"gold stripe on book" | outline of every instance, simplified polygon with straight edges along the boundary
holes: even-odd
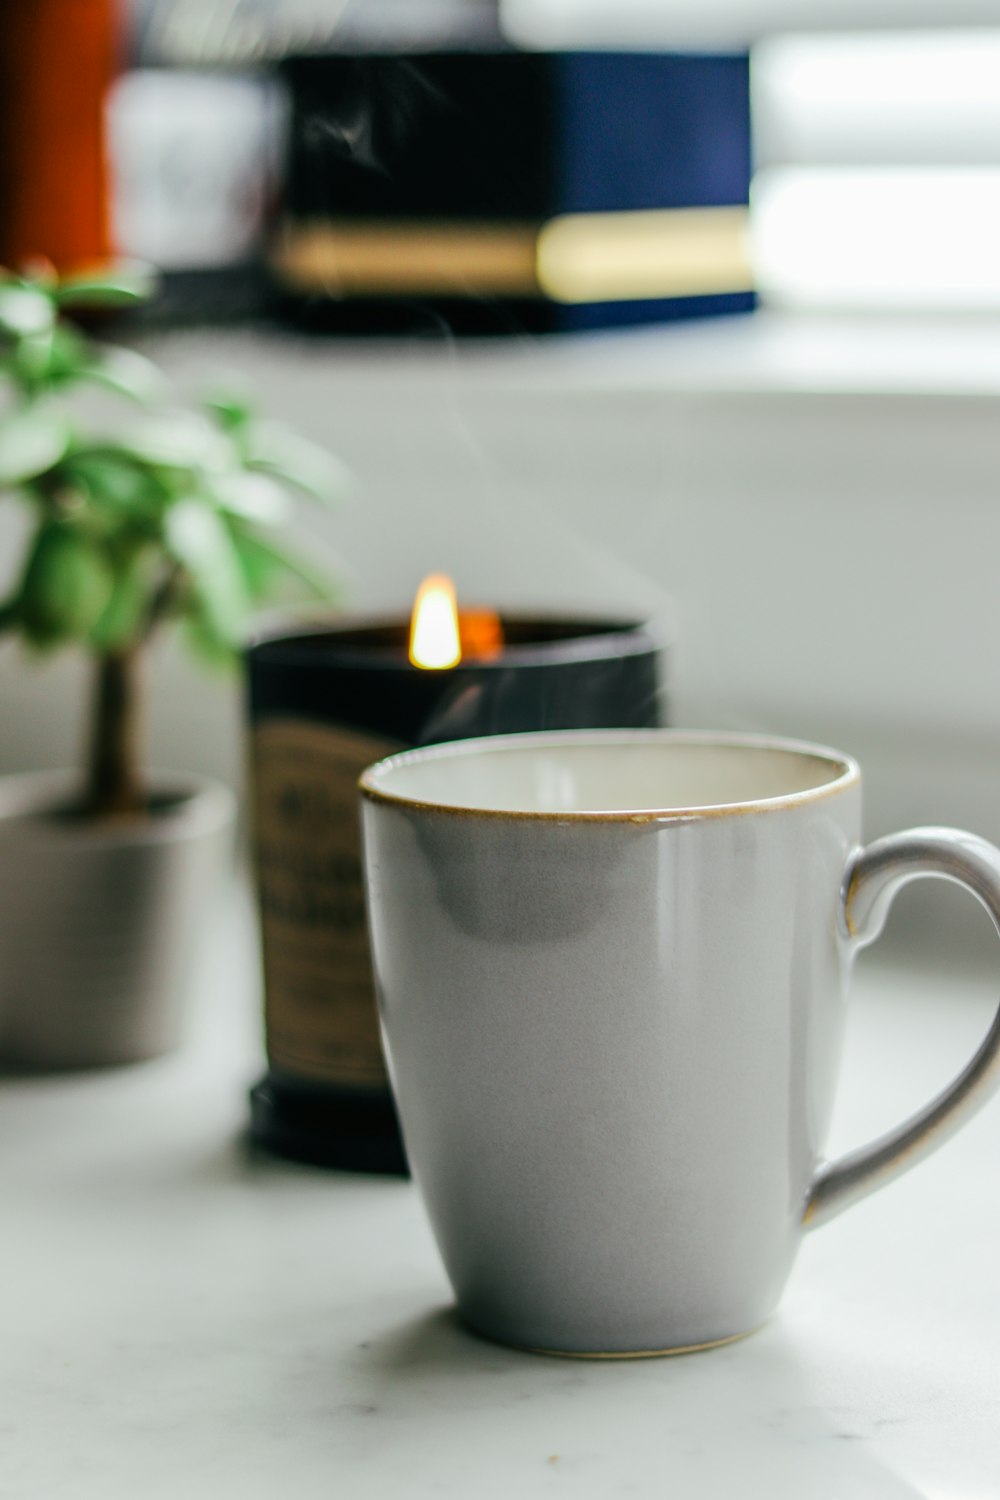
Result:
[[[748,212],[745,207],[705,208],[562,215],[550,221],[540,232],[537,251],[538,280],[543,292],[555,301],[570,303],[650,299],[745,292],[752,289]]]
[[[442,221],[387,222],[352,220],[290,224],[273,254],[275,269],[289,288],[336,297],[418,295],[546,297],[563,304],[739,293],[753,289],[747,208],[743,207],[702,208],[561,215],[544,224]]]
[[[324,292],[333,297],[404,295],[452,295],[539,296],[536,268],[537,223],[470,223],[435,221],[343,221],[289,225],[273,255],[274,266],[287,286],[298,291]]]

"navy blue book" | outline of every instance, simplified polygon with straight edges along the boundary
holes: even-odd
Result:
[[[270,258],[277,284],[305,321],[353,332],[387,328],[434,331],[444,321],[457,332],[514,332],[588,328],[745,311],[753,306],[746,229],[751,161],[748,57],[740,55],[499,52],[292,58],[282,64],[293,104],[285,204]]]

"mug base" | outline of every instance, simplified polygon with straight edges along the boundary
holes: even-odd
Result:
[[[674,1357],[701,1352],[725,1346],[749,1337],[758,1330],[758,1326],[706,1341],[666,1347],[629,1350],[591,1351],[551,1348],[514,1342],[486,1332],[467,1320],[463,1320],[470,1331],[492,1343],[521,1352],[545,1357],[594,1361],[618,1361]]]

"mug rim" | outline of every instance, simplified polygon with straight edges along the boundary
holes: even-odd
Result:
[[[827,746],[783,737],[726,730],[624,729],[540,731],[470,738],[400,751],[365,768],[357,783],[360,796],[373,804],[454,817],[558,823],[652,823],[688,821],[778,811],[809,804],[861,784],[861,768],[853,757]],[[510,809],[456,805],[413,797],[385,789],[377,780],[399,766],[450,758],[465,759],[480,754],[529,746],[558,746],[576,742],[597,745],[652,743],[718,746],[770,751],[822,760],[838,768],[838,774],[817,786],[772,797],[711,804],[673,807],[600,810]]]

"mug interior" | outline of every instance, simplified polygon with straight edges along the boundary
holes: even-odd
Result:
[[[705,734],[626,730],[526,734],[450,743],[404,753],[372,766],[361,776],[361,791],[374,799],[479,812],[558,816],[635,815],[679,816],[701,810],[752,808],[808,798],[858,779],[856,763],[834,751],[800,743]]]

